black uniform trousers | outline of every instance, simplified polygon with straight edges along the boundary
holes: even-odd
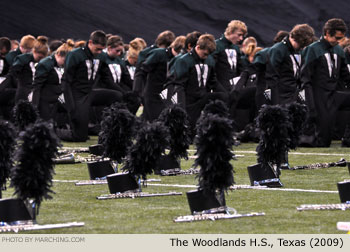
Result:
[[[119,103],[122,99],[122,95],[118,92],[113,90],[107,89],[94,89],[89,93],[87,94],[79,92],[80,93],[73,93],[73,97],[75,102],[75,106],[74,110],[69,113],[70,117],[71,125],[71,129],[69,133],[67,130],[57,130],[58,136],[63,140],[67,141],[82,142],[88,140],[88,132],[89,114],[91,106],[98,106],[103,105],[108,106],[118,101]]]
[[[346,92],[331,90],[326,90],[317,86],[313,87],[313,91],[315,106],[317,113],[315,120],[316,131],[315,134],[315,147],[329,147],[331,143],[332,137],[332,132],[336,119],[336,114],[339,109],[350,108],[350,93]],[[348,123],[350,118],[344,118]]]

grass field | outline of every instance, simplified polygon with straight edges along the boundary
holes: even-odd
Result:
[[[30,233],[57,233],[124,234],[147,233],[152,234],[193,233],[232,234],[287,233],[291,234],[300,233],[345,233],[336,229],[336,222],[341,221],[350,221],[350,211],[333,210],[297,212],[296,207],[302,204],[317,204],[340,203],[338,193],[321,193],[286,191],[275,191],[246,189],[230,191],[226,194],[226,205],[236,209],[239,213],[258,212],[265,212],[266,216],[226,220],[193,222],[194,223],[174,223],[173,219],[178,216],[191,214],[185,193],[192,189],[182,188],[149,186],[142,188],[144,192],[166,192],[173,191],[182,192],[183,196],[158,197],[127,199],[97,200],[96,196],[109,193],[107,185],[77,186],[73,183],[65,182],[54,182],[53,189],[56,193],[51,200],[43,201],[37,220],[39,224],[50,224],[76,221],[85,223],[84,227],[47,230],[43,231],[34,231]],[[348,167],[334,167],[314,170],[282,171],[281,180],[284,184],[284,188],[294,188],[337,191],[337,182],[350,178]],[[335,162],[341,158],[350,159],[350,148],[341,148],[339,142],[334,141],[331,148],[301,148],[289,154],[289,158],[291,166],[321,162]],[[235,181],[237,185],[246,185],[250,184],[246,166],[256,163],[256,155],[246,151],[254,151],[257,144],[249,143],[234,147],[234,153],[245,156],[233,161]],[[85,180],[89,179],[87,164],[76,164],[74,165],[56,165],[54,180]],[[152,182],[166,184],[197,185],[196,175],[176,176],[168,177],[153,175],[148,178],[159,178],[162,182]],[[87,143],[62,143],[68,147],[84,147],[97,143],[97,138],[93,137]],[[191,159],[187,161],[182,160],[182,169],[189,169],[195,160]],[[3,198],[12,197],[13,191],[11,188],[3,192]],[[332,154],[342,153],[342,156],[328,155],[330,156],[318,155],[316,153]],[[301,155],[294,153],[315,153],[307,155]]]

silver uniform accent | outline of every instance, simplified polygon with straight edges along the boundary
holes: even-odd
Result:
[[[208,65],[206,64],[196,64],[195,66],[197,73],[198,80],[199,86],[206,86],[207,79],[208,75]],[[203,83],[200,81],[203,80]]]
[[[305,90],[304,89],[300,91],[298,95],[299,97],[302,101],[306,101]]]
[[[61,80],[64,72],[64,68],[62,67],[54,67],[54,69],[56,72],[59,80],[59,84],[61,84]]]
[[[297,76],[298,74],[298,70],[301,63],[301,59],[300,54],[294,54],[294,58],[293,55],[290,55],[291,60],[293,64],[293,68],[294,76]],[[296,62],[297,61],[299,62]]]
[[[330,78],[332,75],[333,64],[331,58],[330,53],[326,53],[325,55],[325,59],[326,57],[329,73]],[[337,54],[333,54],[334,56],[335,65],[334,67],[336,70],[337,66]]]
[[[161,99],[166,100],[168,95],[168,89],[167,88],[165,89],[160,93]]]
[[[136,67],[134,66],[127,66],[127,68],[129,72],[131,80],[134,80],[134,78]]]
[[[115,63],[113,64],[109,64],[109,68],[111,73],[113,77],[114,83],[119,83],[121,79],[121,73],[122,75],[121,66],[119,64],[115,64]]]
[[[228,63],[230,64],[231,68],[231,69],[235,69],[237,65],[237,54],[236,50],[232,49],[225,49],[226,55],[227,55]]]
[[[88,79],[91,80],[91,79],[94,80],[96,76],[97,71],[99,66],[100,60],[96,59],[92,60],[94,61],[88,60],[85,61],[86,63],[88,75]]]
[[[35,76],[36,68],[35,68],[37,64],[33,62],[30,62],[29,65],[31,69],[32,73],[32,80],[34,81]]]
[[[2,59],[0,59],[0,75],[3,71],[4,67],[4,60]]]
[[[172,103],[174,104],[178,104],[178,96],[177,91],[171,98]]]

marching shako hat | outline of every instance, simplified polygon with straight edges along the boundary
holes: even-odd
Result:
[[[135,190],[139,188],[138,184],[133,176],[128,173],[114,173],[116,174],[109,175],[108,174],[107,179],[109,190],[111,194],[120,193],[132,190]]]
[[[341,203],[343,203],[350,202],[350,181],[345,181],[341,182],[338,182],[337,185],[340,198]]]
[[[26,206],[26,205],[23,200],[16,198],[11,198],[7,199],[0,199],[0,221],[9,223],[11,222],[18,221],[31,220],[33,219],[33,215],[32,211],[29,210],[29,206]]]
[[[89,162],[87,164],[90,177],[91,180],[94,180],[98,178],[102,178],[107,176],[107,175],[115,173],[115,172],[110,161],[106,160],[101,160],[97,161]]]

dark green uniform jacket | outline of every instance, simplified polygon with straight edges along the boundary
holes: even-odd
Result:
[[[162,91],[167,77],[168,63],[173,57],[173,55],[170,48],[157,48],[150,51],[144,61],[140,67],[139,76],[142,76],[142,79],[146,79],[146,82],[144,86],[144,119],[151,121],[157,119],[160,113],[165,106],[160,96],[160,94]]]
[[[216,70],[216,75],[218,80],[227,91],[230,91],[234,82],[233,83],[233,78],[238,76],[242,73],[243,68],[241,60],[242,54],[240,50],[239,46],[233,44],[222,35],[221,39],[216,40],[216,49],[213,54],[216,64],[215,68]]]
[[[62,86],[65,98],[66,104],[69,110],[74,110],[75,99],[78,99],[90,93],[95,83],[99,73],[100,67],[100,59],[95,59],[93,55],[87,46],[75,49],[68,53],[66,57],[64,70],[64,74],[62,80]]]
[[[58,67],[54,54],[43,59],[37,64],[33,86],[33,104],[38,106],[41,100],[49,101],[53,102],[57,101],[58,97],[62,94],[61,81],[63,73],[63,67]]]
[[[300,64],[301,66],[300,54],[294,50],[289,40],[289,35],[281,41],[282,42],[277,43],[268,50],[268,61],[266,67],[266,81],[267,87],[271,89],[271,96],[273,104],[283,104],[290,103],[297,100],[298,95],[300,86]]]
[[[118,57],[114,58],[110,57],[107,53],[103,52],[97,57],[101,60],[101,70],[100,79],[97,84],[97,88],[106,88],[116,90],[124,93],[132,90],[132,83],[129,72],[125,65],[124,61]]]

